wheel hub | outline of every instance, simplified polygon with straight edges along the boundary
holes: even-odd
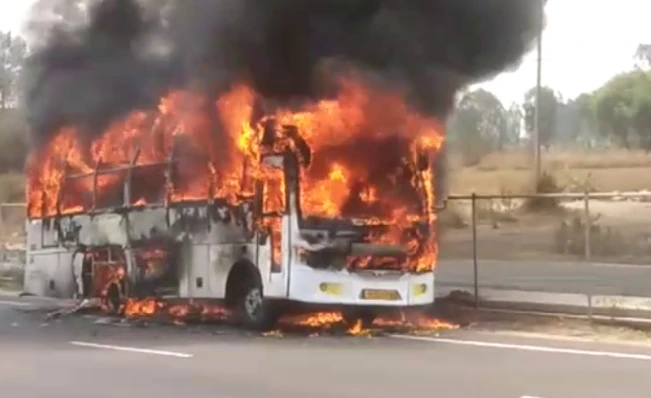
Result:
[[[249,317],[254,318],[258,315],[262,306],[263,300],[262,294],[260,288],[254,288],[249,291],[245,298],[245,309]]]

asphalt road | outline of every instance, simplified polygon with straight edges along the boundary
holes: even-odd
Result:
[[[450,332],[437,337],[386,337],[368,338],[298,337],[270,338],[229,330],[208,331],[188,328],[154,326],[143,328],[96,324],[95,318],[72,317],[46,322],[42,311],[33,312],[33,306],[15,304],[16,298],[0,297],[0,396],[31,398],[144,397],[149,396],[177,398],[326,397],[360,397],[515,398],[528,397],[555,398],[648,397],[651,390],[651,347],[643,347],[503,336],[465,331]]]
[[[598,295],[614,295],[651,297],[651,266],[596,264],[582,263],[523,262],[482,260],[478,264],[478,277],[480,286],[488,288],[567,293],[580,293]],[[471,261],[460,261],[444,260],[439,263],[436,276],[437,283],[448,286],[471,287],[473,283],[473,265]]]

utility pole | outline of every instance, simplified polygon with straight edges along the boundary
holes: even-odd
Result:
[[[540,111],[541,101],[542,59],[542,40],[544,24],[544,16],[545,18],[544,7],[547,0],[540,0],[540,29],[538,33],[537,44],[537,76],[535,102],[533,139],[534,153],[534,163],[533,167],[534,177],[534,190],[537,191],[541,175],[541,156],[540,133],[541,109]]]
[[[7,98],[10,85],[9,72],[7,65],[7,55],[10,51],[11,45],[11,33],[6,33],[0,32],[0,111],[4,111],[6,107]]]

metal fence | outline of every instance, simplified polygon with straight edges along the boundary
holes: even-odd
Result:
[[[597,193],[588,192],[529,195],[453,195],[448,197],[445,209],[440,213],[439,220],[441,235],[440,249],[441,253],[437,276],[437,284],[473,289],[476,304],[482,289],[497,289],[567,293],[606,294],[651,297],[651,267],[644,267],[651,264],[651,192],[619,193]]]
[[[497,289],[567,293],[584,293],[590,295],[614,295],[651,297],[651,192],[617,193],[592,193],[586,192],[531,195],[452,195],[447,198],[446,207],[439,215],[440,237],[440,259],[437,271],[437,285],[474,291],[475,298],[479,298],[481,289]],[[15,263],[15,259],[24,257],[25,233],[25,203],[5,203],[0,205],[0,266]]]
[[[25,227],[26,209],[24,203],[0,203],[0,287],[2,287],[7,279],[14,279],[21,274],[25,263]]]

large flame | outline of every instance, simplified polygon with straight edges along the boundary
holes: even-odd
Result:
[[[281,179],[264,170],[260,163],[263,135],[262,118],[256,115],[256,94],[246,85],[239,85],[215,101],[191,91],[176,91],[162,98],[157,110],[135,111],[116,121],[95,139],[89,141],[78,127],[65,127],[56,133],[53,140],[32,153],[28,166],[28,214],[31,219],[72,214],[121,204],[126,196],[131,206],[218,198],[234,203],[253,196],[256,178],[265,178],[270,182],[265,193],[265,207],[276,208],[281,205],[285,187]],[[373,223],[394,225],[390,232],[376,236],[376,240],[389,242],[400,238],[405,226],[416,220],[434,221],[434,176],[431,167],[418,169],[419,154],[436,155],[444,136],[437,120],[411,112],[402,97],[395,93],[370,88],[354,80],[345,80],[336,99],[321,101],[304,107],[299,111],[277,110],[268,115],[283,125],[295,125],[311,150],[311,164],[301,171],[300,205],[303,216],[360,218]],[[428,241],[425,248],[414,243],[413,250],[420,252],[416,270],[430,270],[436,254],[436,243]],[[139,165],[128,173],[133,181],[127,196],[123,188],[128,164]]]

